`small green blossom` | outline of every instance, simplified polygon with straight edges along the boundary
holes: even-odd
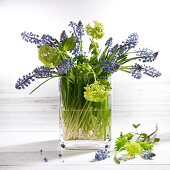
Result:
[[[129,143],[126,145],[126,150],[131,157],[134,158],[136,158],[134,157],[142,152],[142,148],[139,143],[133,141]]]
[[[98,81],[96,81],[92,84],[88,85],[85,87],[84,87],[86,91],[84,92],[84,96],[86,100],[96,102],[101,102],[106,99],[110,92],[110,88],[109,90],[107,86],[102,84]]]
[[[99,39],[103,37],[104,33],[104,29],[103,25],[99,22],[97,21],[93,21],[94,23],[94,27],[92,27],[89,23],[86,27],[86,33],[94,39],[98,40]]]

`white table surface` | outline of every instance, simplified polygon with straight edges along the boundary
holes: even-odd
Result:
[[[125,132],[132,130],[131,125],[134,123],[141,123],[139,130],[150,133],[155,130],[156,122],[158,125],[158,135],[161,139],[160,143],[156,145],[154,150],[157,156],[152,160],[144,160],[139,157],[133,160],[123,162],[119,165],[115,164],[112,157],[106,160],[98,162],[94,162],[94,157],[95,151],[62,151],[62,155],[61,159],[58,155],[60,153],[58,140],[59,136],[57,105],[57,96],[53,93],[39,95],[39,92],[30,96],[24,92],[18,91],[14,89],[1,88],[0,91],[0,170],[56,170],[64,169],[62,170],[71,169],[96,169],[101,170],[105,169],[128,170],[141,170],[145,169],[162,170],[170,170],[170,90],[168,83],[156,84],[136,84],[139,86],[132,86],[116,85],[113,89],[113,136],[114,140],[119,135],[120,131]],[[42,161],[44,157],[48,157],[48,162]],[[42,148],[43,152],[39,153]]]

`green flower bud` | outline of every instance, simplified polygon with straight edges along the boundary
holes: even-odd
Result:
[[[93,21],[94,23],[94,27],[93,27],[89,24],[85,27],[86,29],[86,33],[94,39],[98,40],[99,39],[103,37],[104,33],[104,29],[103,25],[99,22],[97,21]]]

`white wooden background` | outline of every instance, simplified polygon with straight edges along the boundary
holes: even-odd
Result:
[[[94,151],[62,151],[62,158],[59,157],[58,130],[57,93],[46,93],[43,95],[36,95],[36,93],[30,96],[24,92],[20,92],[14,89],[5,87],[0,89],[0,170],[39,170],[82,169],[96,169],[100,170],[104,169],[129,170],[141,170],[145,169],[164,170],[170,170],[170,89],[167,82],[157,84],[155,80],[155,83],[147,84],[137,83],[134,85],[129,84],[125,87],[125,83],[119,84],[114,83],[112,100],[113,98],[113,136],[114,140],[119,135],[120,131],[125,132],[132,130],[131,125],[133,123],[141,123],[141,130],[149,133],[155,130],[155,125],[157,122],[159,128],[158,135],[161,139],[160,143],[155,146],[155,153],[158,155],[152,160],[144,160],[138,157],[134,160],[124,162],[120,165],[116,165],[113,161],[113,157],[103,161],[98,162],[94,162]],[[44,157],[48,157],[48,162],[42,161]],[[42,148],[43,152],[39,153]]]

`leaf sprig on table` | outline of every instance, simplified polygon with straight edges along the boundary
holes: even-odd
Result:
[[[156,125],[156,130],[152,133],[151,134],[143,133],[144,132],[140,133],[138,131],[138,127],[141,125],[139,124],[133,124],[133,128],[136,130],[133,132],[131,132],[124,134],[121,132],[119,137],[117,138],[115,142],[114,153],[114,160],[117,164],[121,164],[119,163],[124,160],[125,161],[131,159],[133,159],[138,155],[145,159],[152,159],[152,157],[157,156],[155,155],[157,154],[153,153],[153,149],[156,142],[159,142],[160,138],[157,138],[156,135],[158,128]]]

